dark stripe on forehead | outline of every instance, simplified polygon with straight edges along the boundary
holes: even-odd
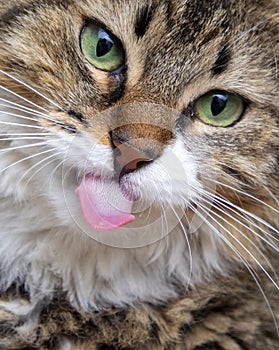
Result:
[[[212,68],[212,74],[214,75],[218,75],[224,72],[227,68],[230,62],[231,58],[231,53],[230,46],[227,44],[226,44],[220,48],[217,58]]]
[[[142,9],[141,10],[138,15],[135,27],[135,32],[136,34],[139,38],[143,36],[146,32],[148,28],[150,23],[152,20],[152,15],[153,17],[151,6],[149,5]]]

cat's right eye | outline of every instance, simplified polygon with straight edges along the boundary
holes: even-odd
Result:
[[[194,105],[194,110],[195,114],[200,120],[206,124],[219,127],[227,127],[232,125],[240,119],[244,112],[246,106],[244,100],[239,96],[235,94],[229,92],[223,91],[213,90],[198,98]]]
[[[82,52],[86,59],[96,68],[104,71],[111,72],[115,70],[123,65],[125,61],[125,55],[123,47],[120,41],[112,34],[108,31],[101,27],[92,23],[87,23],[84,27],[81,33],[80,40],[80,44]]]

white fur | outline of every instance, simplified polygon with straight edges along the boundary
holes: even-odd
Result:
[[[81,215],[78,197],[74,194],[85,168],[107,178],[112,177],[112,154],[109,148],[98,144],[84,132],[75,136],[60,132],[53,132],[47,139],[47,145],[38,147],[35,152],[55,149],[49,154],[45,154],[19,162],[22,158],[31,156],[35,149],[24,148],[0,154],[0,169],[8,168],[0,176],[0,216],[1,228],[0,233],[1,289],[8,288],[15,280],[24,282],[31,295],[31,304],[24,308],[22,315],[32,314],[46,298],[50,297],[58,287],[66,292],[72,304],[87,311],[112,305],[117,306],[143,301],[155,302],[176,296],[171,281],[175,277],[186,287],[201,281],[215,271],[226,271],[220,239],[202,222],[193,222],[194,232],[185,232],[183,213],[189,202],[199,200],[199,192],[202,188],[202,184],[198,179],[198,165],[193,156],[185,149],[182,139],[178,134],[175,144],[167,147],[162,157],[149,166],[127,176],[126,184],[136,192],[141,194],[141,200],[135,205],[136,223],[109,233],[98,233],[89,228]],[[44,167],[43,158],[56,152],[52,162],[36,173],[36,162],[43,162],[39,165]],[[188,243],[190,235],[200,244]],[[10,143],[8,147],[16,147],[21,144],[15,141]],[[23,175],[31,166],[33,171],[25,177]],[[7,127],[6,132],[15,132],[15,127]],[[9,309],[14,309],[14,305],[2,305]],[[22,128],[18,128],[17,132],[27,132]],[[27,144],[34,141],[19,141]]]

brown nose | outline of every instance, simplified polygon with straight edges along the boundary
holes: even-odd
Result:
[[[126,174],[134,171],[146,165],[154,160],[150,153],[148,155],[148,150],[142,151],[131,144],[126,140],[122,138],[114,132],[110,132],[111,142],[114,149],[114,163],[115,169],[119,177],[121,177]]]

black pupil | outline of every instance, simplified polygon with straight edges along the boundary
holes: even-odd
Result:
[[[227,103],[228,97],[227,95],[223,94],[217,94],[213,96],[211,106],[211,111],[213,116],[216,116],[220,114],[225,108]]]
[[[101,57],[107,54],[112,48],[114,44],[114,43],[110,35],[102,29],[100,29],[99,32],[99,40],[97,44],[96,51],[96,53],[97,57]]]

